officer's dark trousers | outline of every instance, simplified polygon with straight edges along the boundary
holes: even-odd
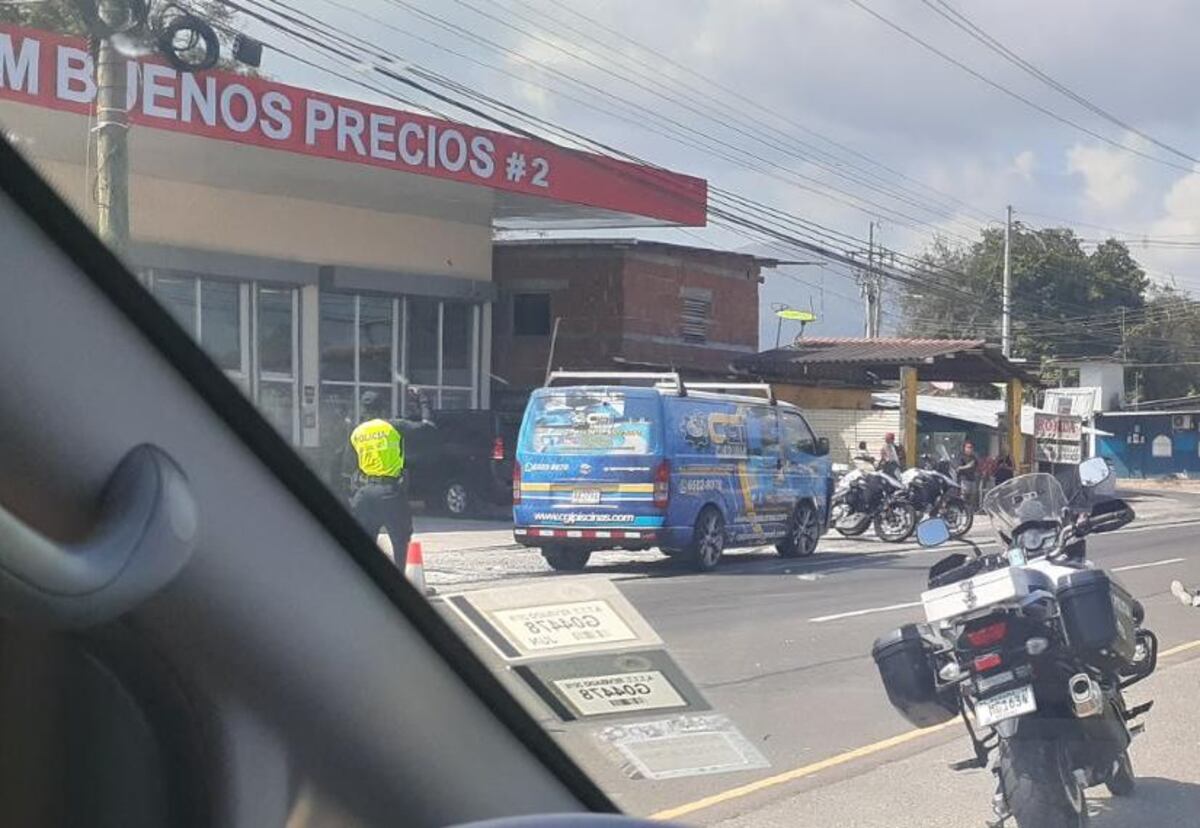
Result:
[[[403,487],[397,483],[368,482],[353,495],[351,506],[354,516],[371,537],[375,538],[381,527],[387,531],[391,544],[395,563],[402,567],[406,558],[408,544],[413,531],[411,509]]]

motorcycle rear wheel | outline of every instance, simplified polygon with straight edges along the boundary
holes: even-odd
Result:
[[[998,763],[1001,780],[1010,812],[1018,828],[1086,828],[1089,822],[1085,792],[1070,768],[1064,745],[1059,739],[1024,737],[1019,733],[1013,739],[1001,739]]]
[[[863,513],[856,516],[852,515],[840,519],[833,524],[833,528],[844,537],[855,537],[863,534],[871,526],[871,515],[868,513]]]
[[[885,505],[879,514],[875,517],[874,524],[875,531],[878,537],[886,542],[899,543],[907,539],[915,530],[917,522],[917,512],[911,504],[902,502],[893,502]]]

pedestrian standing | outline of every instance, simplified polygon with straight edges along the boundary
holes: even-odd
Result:
[[[884,443],[880,451],[879,464],[880,468],[888,473],[893,474],[906,468],[906,459],[904,447],[895,443],[895,433],[889,432],[884,435]]]
[[[404,475],[405,462],[404,437],[395,426],[384,418],[373,392],[367,392],[362,399],[363,416],[368,418],[354,429],[348,439],[357,459],[357,488],[350,500],[351,511],[362,527],[374,538],[382,527],[387,531],[392,548],[394,561],[398,566],[403,563],[413,530],[411,508],[408,501]],[[418,394],[423,422],[428,422],[428,404],[423,395]]]
[[[1012,479],[1014,475],[1014,464],[1012,458],[1008,453],[1004,453],[998,458],[993,475],[994,484],[999,485]]]
[[[969,440],[963,443],[962,453],[956,471],[958,480],[963,489],[964,497],[969,505],[973,510],[978,508],[978,472],[979,462],[974,450],[973,443]]]

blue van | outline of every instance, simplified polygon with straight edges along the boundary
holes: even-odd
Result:
[[[811,556],[827,524],[832,481],[827,441],[816,437],[797,407],[776,401],[768,385],[684,384],[676,374],[617,374],[557,373],[529,400],[518,439],[514,471],[514,532],[517,543],[538,548],[554,570],[581,570],[595,549],[661,549],[666,555],[683,557],[699,571],[714,569],[726,548],[774,543],[781,556]],[[565,380],[585,384],[557,385]]]

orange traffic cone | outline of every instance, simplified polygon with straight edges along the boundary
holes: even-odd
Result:
[[[404,570],[405,576],[414,587],[423,594],[429,595],[434,594],[434,590],[427,586],[424,571],[422,547],[420,541],[410,541],[408,545]]]

